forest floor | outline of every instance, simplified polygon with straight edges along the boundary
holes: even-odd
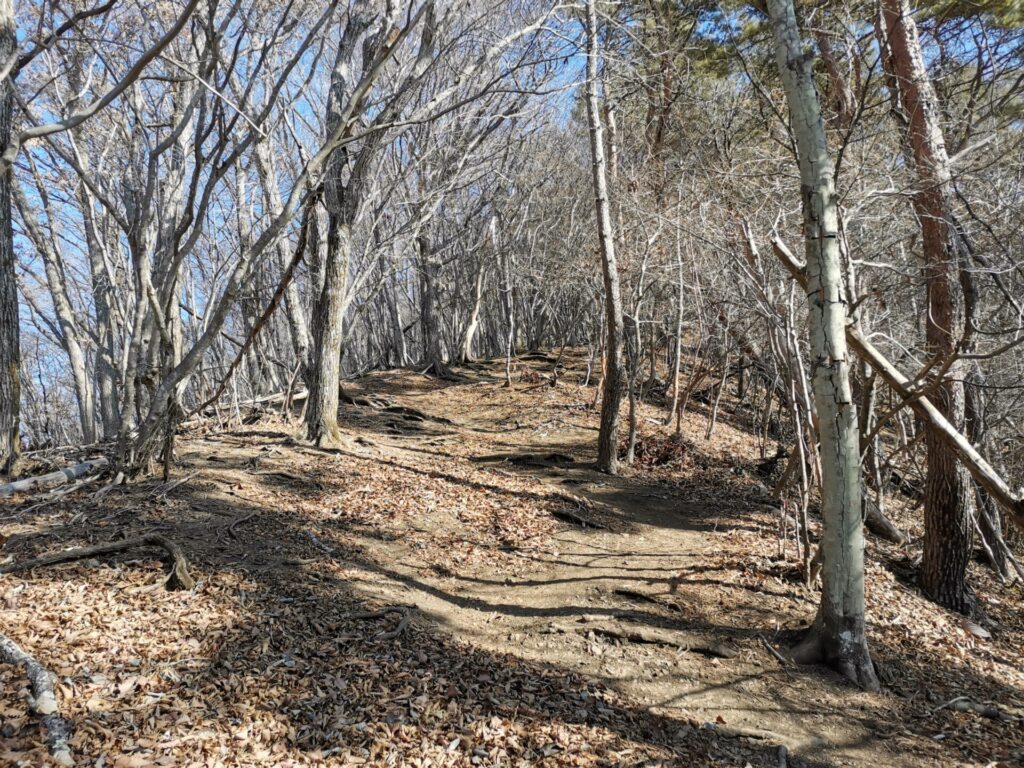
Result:
[[[727,402],[708,441],[706,406],[695,402],[683,422],[683,448],[673,452],[656,406],[641,406],[642,461],[616,478],[594,472],[597,414],[589,408],[595,389],[582,385],[586,358],[573,354],[555,388],[540,380],[552,367],[545,359],[519,360],[512,388],[504,387],[502,361],[459,371],[459,381],[440,381],[408,372],[381,372],[345,385],[362,404],[342,406],[347,448],[319,451],[295,439],[296,422],[266,411],[224,428],[211,419],[179,437],[171,483],[147,480],[104,489],[98,482],[58,496],[7,499],[0,508],[3,559],[22,560],[48,551],[157,532],[183,547],[198,585],[191,592],[167,591],[155,549],[0,576],[0,629],[55,672],[62,713],[76,724],[72,748],[80,766],[504,765],[687,766],[1006,766],[1024,764],[1024,601],[1019,587],[999,587],[981,566],[971,567],[973,581],[996,627],[990,636],[922,599],[912,583],[917,548],[868,541],[869,640],[886,686],[880,694],[861,692],[825,669],[791,666],[774,655],[813,619],[819,593],[804,586],[793,544],[780,544],[778,512],[767,506],[757,474],[759,443]],[[23,672],[0,665],[0,765],[44,765],[43,733],[25,708]],[[910,512],[898,521],[918,535]]]

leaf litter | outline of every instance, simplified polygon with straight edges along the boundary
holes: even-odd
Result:
[[[1020,589],[1000,587],[978,566],[970,574],[999,628],[989,639],[922,599],[899,570],[910,552],[872,539],[868,559],[870,641],[886,682],[886,693],[874,696],[852,691],[820,671],[785,671],[760,643],[763,631],[776,647],[812,618],[817,595],[802,585],[794,556],[779,557],[774,516],[750,504],[758,489],[749,468],[759,456],[751,435],[725,422],[706,443],[699,411],[687,413],[683,441],[676,441],[651,405],[641,405],[647,441],[629,478],[656,505],[681,497],[701,507],[709,545],[662,583],[605,585],[586,593],[595,611],[613,604],[626,631],[593,624],[599,630],[563,633],[550,623],[516,624],[498,644],[461,636],[415,602],[384,601],[374,587],[397,572],[415,574],[421,593],[443,584],[483,578],[509,584],[551,577],[554,560],[581,562],[563,535],[578,527],[556,516],[567,511],[611,524],[606,537],[639,536],[628,516],[602,497],[603,482],[570,467],[513,467],[469,461],[476,456],[529,445],[591,461],[594,413],[582,407],[593,392],[564,377],[558,387],[501,389],[496,377],[449,385],[406,373],[384,373],[358,381],[356,390],[451,419],[413,437],[392,434],[380,413],[353,405],[342,412],[354,443],[351,450],[323,453],[291,440],[293,426],[272,415],[228,433],[205,429],[179,439],[178,483],[137,482],[113,487],[100,496],[82,490],[23,515],[30,502],[8,501],[0,509],[5,558],[20,560],[68,548],[158,532],[186,551],[197,586],[192,592],[167,592],[159,551],[139,551],[0,577],[3,630],[54,672],[61,712],[77,726],[70,745],[78,763],[101,766],[529,765],[604,766],[816,764],[779,745],[786,733],[733,726],[733,717],[659,706],[658,686],[675,675],[760,670],[769,688],[792,687],[794,695],[827,714],[853,708],[878,740],[870,755],[914,755],[912,764],[1012,765],[1021,759],[1019,733],[1024,685]],[[0,666],[0,764],[46,765],[45,736],[24,705],[26,683],[20,670]],[[655,635],[627,624],[642,604],[641,616],[661,627],[722,625],[739,652],[737,659],[679,658],[678,642],[636,646],[627,638]],[[570,655],[588,659],[579,671],[557,661]],[[909,508],[898,523],[915,532]]]

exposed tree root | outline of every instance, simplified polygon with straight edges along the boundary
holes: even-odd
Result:
[[[618,595],[637,602],[648,603],[664,607],[677,612],[682,610],[679,604],[673,601],[664,599],[657,595],[625,588],[618,588],[613,590],[614,594]]]
[[[563,509],[552,511],[552,516],[559,520],[586,528],[591,528],[597,530],[608,530],[608,526],[596,521],[581,516],[569,510]]]
[[[351,405],[376,409],[384,409],[390,407],[393,403],[389,400],[383,397],[373,396],[350,395],[343,387],[339,387],[339,399],[346,404]]]
[[[32,698],[30,704],[33,711],[38,714],[47,734],[47,743],[50,753],[57,763],[68,766],[73,765],[73,760],[68,742],[73,732],[73,724],[59,714],[53,686],[52,674],[6,635],[0,634],[0,661],[9,664],[23,666],[29,681]]]
[[[822,620],[820,613],[814,624],[800,643],[791,650],[790,655],[794,662],[801,664],[824,664],[865,690],[878,691],[880,687],[877,671],[869,653],[863,632],[845,628],[837,632],[825,632],[821,625]]]
[[[551,452],[546,454],[530,453],[499,453],[470,457],[470,461],[477,463],[494,463],[503,462],[518,466],[543,467],[556,467],[567,466],[575,464],[574,457],[556,452]]]
[[[875,535],[900,546],[906,545],[911,541],[908,534],[901,530],[887,517],[880,510],[874,500],[865,495],[863,500],[865,515],[865,527]]]
[[[384,412],[397,415],[407,420],[422,421],[429,421],[441,424],[452,424],[452,421],[446,418],[427,414],[417,409],[406,406],[389,405],[382,409]]]
[[[390,615],[397,615],[401,617],[397,626],[391,631],[379,633],[374,637],[379,640],[390,640],[395,639],[401,635],[409,625],[411,618],[412,606],[388,606],[378,611],[368,611],[348,614],[342,618],[361,620],[372,620],[384,618]]]
[[[984,704],[976,702],[965,696],[959,696],[941,705],[933,710],[934,713],[947,708],[957,711],[971,712],[987,718],[1008,722],[1021,719],[1013,716],[1006,712],[996,705],[992,704]]]
[[[594,632],[594,634],[633,643],[662,645],[718,658],[729,659],[736,657],[739,653],[736,649],[722,643],[697,639],[680,635],[674,632],[662,631],[643,628],[623,627],[607,624],[585,625],[571,628],[578,633]]]
[[[117,553],[138,547],[155,546],[164,549],[172,559],[171,571],[165,583],[169,590],[192,590],[196,585],[188,571],[188,561],[178,545],[159,534],[147,534],[142,536],[94,546],[75,549],[44,556],[31,560],[0,566],[0,574],[20,572],[40,567]]]

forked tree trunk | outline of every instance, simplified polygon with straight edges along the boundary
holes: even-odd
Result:
[[[9,475],[20,454],[20,349],[18,306],[13,239],[12,213],[12,171],[9,166],[0,170],[0,475]],[[0,60],[5,66],[16,57],[17,46],[13,0],[0,0]],[[0,80],[0,152],[4,151],[11,139],[14,101],[13,84],[8,76]]]
[[[613,475],[618,471],[618,449],[619,409],[625,385],[623,358],[623,315],[609,202],[603,132],[597,90],[597,68],[598,50],[596,0],[588,0],[586,12],[587,62],[586,92],[594,190],[605,294],[605,317],[607,337],[603,396],[598,444],[598,469]]]
[[[349,166],[347,149],[340,148],[333,151],[326,162],[323,203],[327,212],[326,243],[317,278],[321,282],[312,309],[312,346],[307,377],[309,391],[304,420],[306,438],[322,447],[336,447],[340,440],[338,417],[344,306],[348,275],[352,228],[358,208],[358,182]],[[343,129],[349,131],[345,116],[353,97],[350,80],[358,48],[372,20],[370,7],[358,4],[347,20],[334,60],[327,103],[326,127],[329,135]]]
[[[819,418],[823,531],[821,546],[824,561],[821,603],[811,631],[793,654],[798,660],[808,662],[823,661],[867,689],[878,689],[878,680],[868,650],[865,631],[861,478],[857,424],[850,385],[850,364],[845,335],[848,312],[842,285],[836,194],[819,98],[815,87],[811,58],[804,52],[792,0],[771,0],[767,3],[776,44],[776,60],[786,93],[799,156],[808,279],[808,298],[814,398]]]
[[[890,72],[898,90],[900,102],[907,119],[908,142],[914,158],[919,187],[912,200],[921,228],[928,303],[926,338],[929,356],[939,359],[938,368],[964,348],[971,332],[962,281],[970,279],[966,263],[968,254],[953,217],[951,169],[940,122],[940,106],[926,70],[917,29],[908,0],[883,0],[882,11]],[[920,573],[921,588],[929,597],[946,607],[972,616],[977,610],[976,599],[965,578],[973,540],[973,490],[968,472],[934,426],[926,428],[927,465],[924,502],[925,516],[924,553]],[[965,430],[964,362],[954,362],[948,369],[943,382],[931,397],[933,404],[959,433]]]

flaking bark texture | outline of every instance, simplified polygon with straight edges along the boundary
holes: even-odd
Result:
[[[845,334],[848,312],[842,284],[837,203],[820,102],[814,83],[811,58],[804,52],[792,0],[771,0],[767,3],[776,45],[776,59],[786,93],[799,155],[808,281],[808,298],[814,400],[819,418],[823,530],[821,548],[823,556],[822,595],[818,613],[809,634],[793,654],[798,661],[825,663],[866,689],[878,689],[878,681],[866,641],[864,617],[864,579],[861,482],[857,423],[850,385],[850,363]]]
[[[958,232],[953,213],[951,168],[940,121],[940,107],[924,63],[920,40],[908,0],[883,0],[882,15],[888,49],[886,59],[907,121],[907,137],[919,183],[912,200],[921,228],[927,292],[926,340],[929,356],[944,362],[969,346],[970,331],[965,291],[960,283],[969,279],[967,246]],[[923,592],[941,605],[971,616],[978,611],[977,601],[965,578],[973,544],[973,490],[968,472],[936,428],[928,427],[926,432],[925,535],[920,581]],[[943,382],[931,397],[933,404],[959,432],[964,432],[966,424],[964,380],[967,372],[962,360],[949,365]]]
[[[59,714],[51,673],[34,658],[11,639],[0,633],[0,662],[23,667],[29,681],[32,698],[30,707],[39,716],[47,734],[47,746],[54,761],[61,765],[69,766],[74,764],[70,748],[69,741],[74,731],[73,724]]]

